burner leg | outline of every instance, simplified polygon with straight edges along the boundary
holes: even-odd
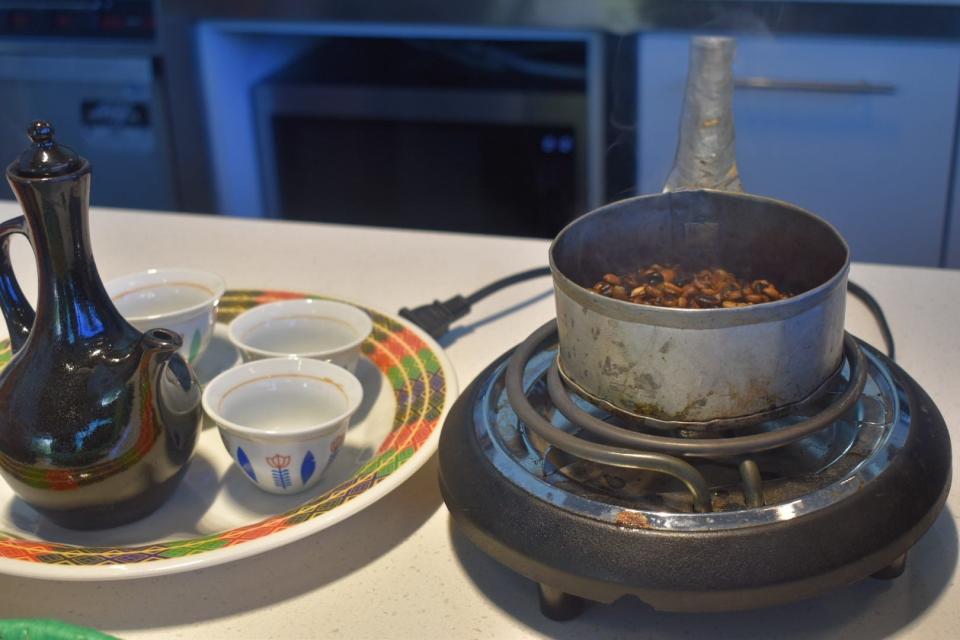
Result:
[[[585,603],[584,599],[538,582],[538,589],[540,608],[543,615],[550,619],[557,621],[566,621],[576,618],[582,613]]]
[[[877,579],[890,580],[897,578],[903,574],[906,564],[907,554],[905,553],[896,559],[889,565],[873,574],[870,576]]]

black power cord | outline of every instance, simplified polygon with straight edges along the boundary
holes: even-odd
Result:
[[[452,323],[468,314],[475,303],[504,288],[523,281],[552,274],[549,267],[542,267],[521,272],[505,277],[486,286],[467,296],[457,295],[443,302],[436,300],[432,303],[424,305],[411,309],[404,307],[399,311],[399,315],[425,330],[433,338],[438,339],[448,332]]]
[[[411,309],[404,307],[399,311],[399,315],[425,330],[433,338],[438,339],[448,332],[452,323],[468,314],[475,303],[502,289],[517,283],[552,274],[549,266],[520,272],[500,279],[467,296],[457,295],[443,302],[436,300],[432,303]],[[872,295],[859,285],[848,281],[847,287],[850,294],[862,301],[873,315],[880,329],[886,348],[888,357],[895,359],[895,347],[893,335],[881,306]]]
[[[862,287],[852,282],[848,281],[847,286],[848,293],[857,298],[865,304],[874,317],[878,325],[886,347],[887,355],[891,360],[895,360],[895,345],[893,335],[882,308],[876,299]]]

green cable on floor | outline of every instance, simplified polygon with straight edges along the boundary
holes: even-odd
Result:
[[[114,637],[95,630],[49,619],[0,619],[0,640],[118,640]]]

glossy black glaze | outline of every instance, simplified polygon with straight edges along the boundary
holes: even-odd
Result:
[[[0,472],[20,498],[61,526],[88,529],[111,527],[132,521],[156,509],[173,491],[194,451],[201,423],[200,388],[193,371],[176,351],[182,342],[177,334],[155,329],[143,335],[124,320],[106,293],[91,254],[87,216],[91,173],[89,162],[52,140],[52,126],[36,122],[29,131],[35,145],[7,168],[7,178],[26,215],[0,225],[0,303],[10,334],[15,357],[0,373]],[[25,233],[37,255],[39,283],[36,313],[29,307],[10,267],[8,247],[11,233]]]

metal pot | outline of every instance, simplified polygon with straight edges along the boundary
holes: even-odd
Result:
[[[777,200],[743,193],[735,160],[732,112],[732,38],[694,38],[676,161],[663,193],[638,197],[610,204],[578,218],[559,233],[550,248],[559,330],[559,365],[563,377],[583,395],[606,407],[642,419],[652,426],[702,428],[735,425],[781,411],[815,394],[841,366],[846,287],[850,249],[834,226],[798,207]],[[743,278],[767,278],[795,295],[785,300],[741,308],[693,309],[651,307],[604,297],[589,288],[606,273],[623,273],[653,262],[680,264],[690,269],[721,266]]]

